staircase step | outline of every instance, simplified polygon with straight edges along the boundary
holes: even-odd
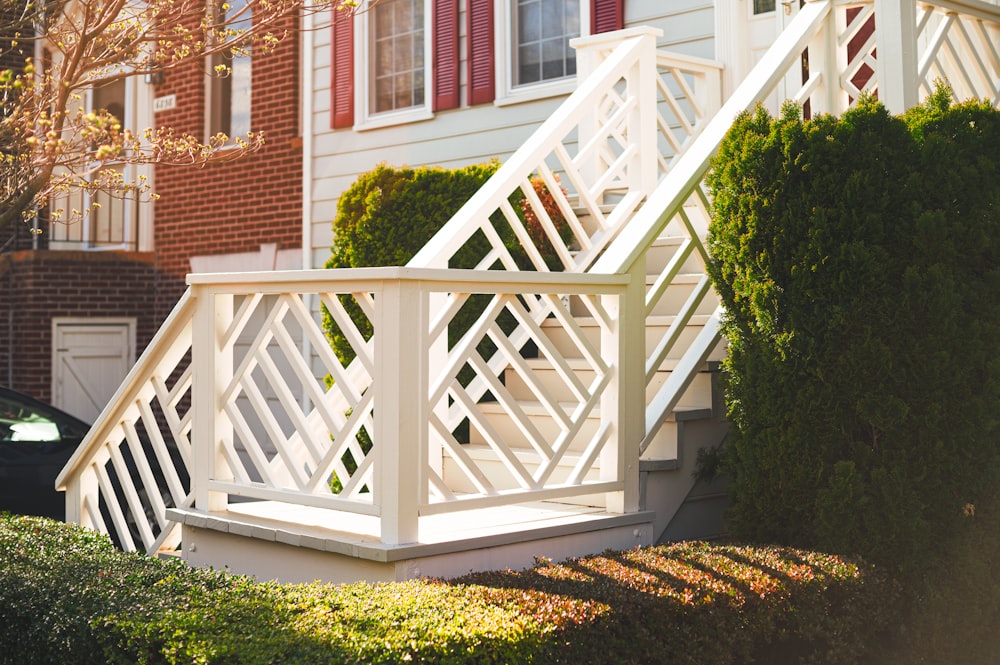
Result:
[[[654,240],[646,254],[646,272],[651,275],[660,274],[673,256],[688,238],[684,235],[665,235]],[[681,272],[689,273],[704,274],[705,266],[700,255],[694,250],[684,262],[681,268]]]
[[[542,323],[542,328],[548,338],[552,340],[560,354],[565,358],[581,358],[582,354],[557,319],[547,319]],[[708,314],[695,314],[691,319],[672,350],[667,356],[668,360],[679,358],[683,350],[689,348],[693,340],[710,318]],[[651,316],[646,318],[646,349],[654,349],[676,317],[672,316]],[[600,325],[591,317],[574,317],[576,322],[595,349],[600,349]],[[714,361],[721,360],[725,354],[725,347],[721,343],[707,360]]]
[[[704,273],[683,273],[675,276],[671,283],[667,287],[652,311],[653,316],[674,316],[679,312],[691,294],[704,277]],[[719,304],[719,300],[713,293],[702,299],[694,313],[701,315],[709,315],[713,313]],[[571,313],[576,317],[587,318],[591,313],[578,296],[570,296],[569,301]],[[646,288],[652,287],[658,276],[650,274],[646,276]]]
[[[561,401],[571,401],[577,399],[569,385],[547,358],[532,358],[525,361],[532,372],[532,378],[543,386],[554,399]],[[706,366],[705,371],[698,373],[682,397],[679,406],[687,408],[712,408],[713,402],[711,374]],[[533,390],[519,371],[512,367],[508,367],[504,375],[504,384],[515,398],[526,400],[538,399]],[[595,379],[595,372],[583,358],[571,358],[566,361],[568,366],[585,386],[589,386]],[[665,362],[663,367],[655,376],[647,387],[647,401],[661,387],[675,367],[677,362],[674,358]]]
[[[506,408],[500,402],[481,402],[477,407],[490,427],[511,450],[524,450],[534,454],[534,448]],[[658,459],[668,459],[676,456],[677,436],[677,423],[692,420],[710,418],[714,415],[710,408],[678,407],[665,421],[649,450]],[[521,401],[517,403],[525,418],[537,432],[542,441],[550,445],[557,441],[564,431],[545,405],[537,401]],[[598,431],[601,422],[599,406],[588,413],[568,448],[568,452],[583,452]],[[470,444],[485,444],[487,440],[482,431],[473,423],[470,429]],[[560,403],[560,407],[568,415],[576,408],[576,404]]]

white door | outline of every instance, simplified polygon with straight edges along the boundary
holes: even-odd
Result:
[[[738,86],[775,41],[777,36],[799,9],[799,0],[716,0],[717,20],[716,24],[717,56],[725,65],[724,76],[727,97]],[[785,98],[785,87],[783,84],[765,101],[772,113],[779,111],[781,101]]]
[[[53,405],[88,422],[93,422],[118,388],[135,360],[135,319],[60,319],[53,319]]]

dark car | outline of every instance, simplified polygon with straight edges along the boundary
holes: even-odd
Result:
[[[90,425],[68,414],[25,395],[0,387],[0,511],[49,517],[60,520],[65,520],[65,494],[55,491],[55,479],[89,430]]]

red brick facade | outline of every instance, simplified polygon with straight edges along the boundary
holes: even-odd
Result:
[[[202,168],[158,167],[155,174],[155,189],[161,198],[155,205],[154,235],[158,267],[170,275],[182,276],[190,271],[189,258],[195,256],[257,251],[263,243],[277,243],[279,249],[298,249],[302,242],[302,148],[300,126],[300,78],[298,74],[299,42],[294,20],[288,20],[290,32],[273,53],[254,59],[252,66],[252,92],[251,127],[265,134],[265,146],[259,151],[234,162],[214,164]],[[164,82],[156,87],[156,96],[176,94],[177,108],[156,114],[156,123],[200,137],[206,136],[205,117],[206,79],[196,67],[168,72]]]

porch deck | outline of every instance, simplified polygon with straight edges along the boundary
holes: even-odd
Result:
[[[612,514],[598,508],[552,502],[537,502],[475,509],[458,513],[421,516],[419,542],[397,545],[381,542],[378,517],[322,508],[269,501],[231,503],[226,510],[205,512],[191,509],[168,509],[169,518],[182,524],[185,530],[184,557],[196,566],[217,563],[219,551],[238,549],[242,556],[228,559],[234,572],[290,582],[351,581],[360,578],[383,581],[408,579],[421,576],[452,577],[474,570],[529,567],[538,556],[558,560],[609,548],[624,549],[654,542],[653,511]]]

